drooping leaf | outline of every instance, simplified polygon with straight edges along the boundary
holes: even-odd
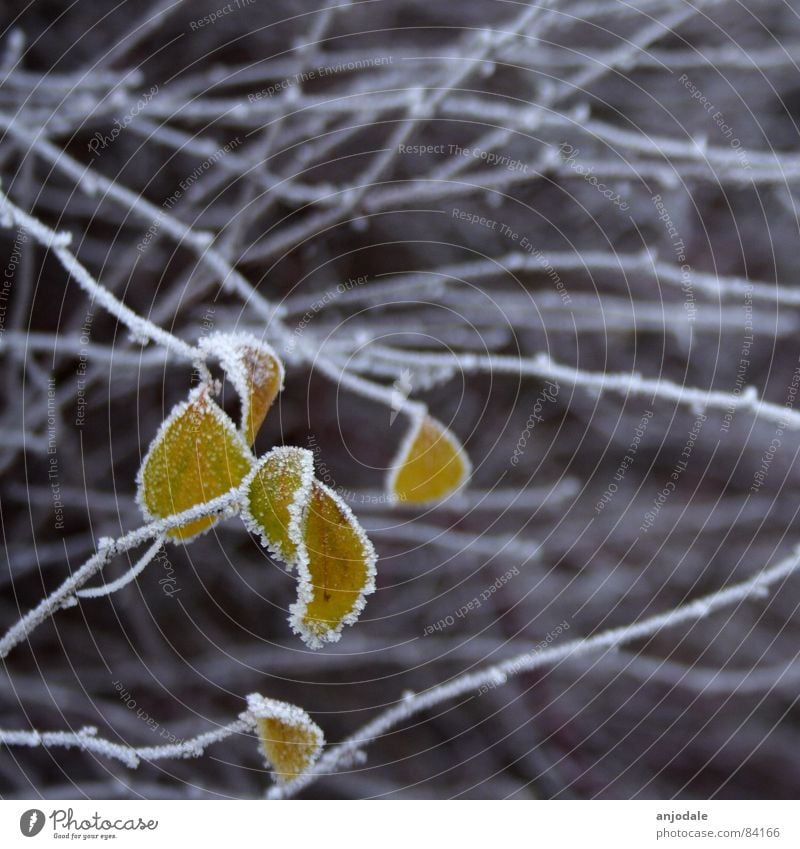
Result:
[[[407,503],[420,504],[439,500],[456,491],[465,483],[471,472],[471,464],[463,447],[450,430],[429,415],[422,415],[415,421],[401,446],[388,477],[387,490],[393,498]]]
[[[165,518],[217,497],[239,485],[252,466],[253,459],[248,447],[229,418],[210,397],[208,387],[199,387],[192,392],[187,402],[176,405],[162,425],[149,449],[137,477],[137,500],[147,520]],[[166,532],[173,539],[187,541],[210,527],[219,519],[208,515]]]
[[[374,591],[376,555],[373,546],[350,509],[332,490],[315,479],[311,486],[311,496],[305,508],[303,531],[298,563],[300,578],[297,601],[290,609],[292,627],[311,648],[320,648],[324,643],[338,640],[343,626],[354,623],[365,605],[365,597]]]
[[[242,515],[246,525],[251,532],[260,534],[265,547],[291,567],[295,564],[302,535],[301,530],[304,510],[310,496],[313,476],[313,454],[305,449],[287,446],[274,448],[260,459],[244,486],[247,496]]]
[[[252,444],[274,400],[283,388],[284,370],[281,360],[270,346],[249,334],[226,334],[218,333],[201,339],[200,347],[217,357],[223,370],[241,399],[241,419],[240,430],[248,443]]]
[[[313,477],[313,454],[304,448],[280,447],[272,450],[261,459],[244,485],[246,496],[242,516],[250,532],[261,534],[264,545],[291,568],[298,567],[298,600],[290,609],[290,625],[311,648],[319,648],[326,642],[336,642],[344,625],[354,623],[365,604],[365,596],[374,591],[376,555],[372,545],[350,509],[334,492]]]
[[[324,744],[323,732],[304,710],[288,703],[262,697],[258,694],[252,694],[247,697],[249,713],[255,718],[262,751],[269,767],[273,770],[279,783],[285,783],[306,772],[316,761]]]

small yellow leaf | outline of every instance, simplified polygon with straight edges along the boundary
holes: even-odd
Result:
[[[249,334],[226,334],[218,333],[200,340],[200,347],[217,357],[224,372],[233,385],[241,401],[241,419],[240,430],[249,444],[253,443],[270,407],[283,387],[284,369],[281,360],[270,346]]]
[[[306,505],[310,496],[313,476],[313,455],[309,450],[287,446],[274,448],[260,459],[245,485],[246,499],[242,514],[243,520],[250,531],[261,535],[263,543],[273,554],[283,560],[291,567],[296,561],[300,539],[299,525]]]
[[[365,604],[365,596],[375,591],[375,564],[377,559],[373,546],[348,506],[331,489],[314,479],[311,486],[311,496],[306,507],[298,563],[300,582],[297,602],[290,610],[292,627],[311,648],[320,648],[324,642],[338,641],[343,625],[354,623]]]
[[[420,504],[439,500],[454,492],[465,483],[471,472],[471,465],[463,447],[446,427],[428,415],[422,415],[412,426],[401,447],[388,478],[388,493],[399,501],[415,504]]]
[[[210,399],[207,387],[200,387],[191,393],[188,401],[177,405],[162,425],[145,458],[137,478],[138,489],[137,500],[147,520],[165,518],[222,495],[239,484],[251,468],[253,458],[230,418]],[[211,527],[219,518],[208,515],[166,532],[174,539],[186,541]]]
[[[279,783],[286,783],[307,771],[317,759],[324,744],[323,732],[304,710],[288,703],[262,697],[258,694],[252,694],[247,697],[249,712],[255,720],[263,753],[269,765],[273,770]]]

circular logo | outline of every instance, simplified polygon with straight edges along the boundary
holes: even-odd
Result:
[[[23,835],[30,837],[38,835],[44,827],[45,821],[45,814],[40,810],[34,808],[24,812],[20,818],[20,829]]]

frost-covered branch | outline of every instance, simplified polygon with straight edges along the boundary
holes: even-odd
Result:
[[[236,488],[221,496],[172,516],[154,521],[124,535],[116,540],[101,539],[96,553],[91,557],[54,591],[10,628],[0,640],[0,658],[5,657],[16,646],[28,639],[32,632],[61,608],[72,606],[76,603],[76,592],[114,557],[130,550],[149,540],[159,537],[167,531],[202,517],[226,513],[231,510],[241,497],[240,489]]]
[[[290,797],[321,776],[334,773],[340,765],[352,761],[363,747],[378,740],[396,726],[417,714],[442,702],[477,692],[480,688],[501,686],[511,677],[565,660],[622,646],[637,640],[651,637],[663,629],[700,621],[717,611],[752,598],[761,598],[772,587],[786,580],[800,567],[800,545],[791,556],[764,570],[748,580],[711,594],[669,611],[623,627],[608,630],[596,635],[530,653],[524,653],[477,671],[465,674],[422,693],[410,693],[399,703],[381,714],[349,738],[326,752],[308,774],[285,786],[271,788],[269,798]]]

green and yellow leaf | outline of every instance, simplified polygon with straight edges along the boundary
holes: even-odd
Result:
[[[471,472],[471,464],[463,447],[450,430],[429,415],[422,415],[414,422],[399,451],[389,475],[387,485],[388,492],[395,500],[415,504],[421,504],[437,501],[458,490],[467,480]]]
[[[299,530],[305,507],[310,497],[313,477],[313,455],[309,450],[293,447],[276,447],[259,460],[245,485],[246,497],[242,515],[246,525],[251,532],[260,534],[264,545],[291,568],[296,562],[301,538]]]
[[[176,405],[161,427],[147,454],[137,477],[138,490],[137,499],[147,520],[166,518],[218,497],[240,484],[254,463],[251,453],[230,419],[209,396],[208,387],[200,387],[192,392],[187,402]],[[209,529],[219,518],[207,515],[166,532],[170,537],[184,542]]]
[[[338,641],[343,626],[355,622],[365,605],[365,597],[374,591],[377,555],[370,541],[350,509],[333,491],[315,479],[311,487],[311,496],[305,509],[298,563],[300,579],[298,600],[290,610],[292,627],[311,648],[320,648],[324,643]]]

